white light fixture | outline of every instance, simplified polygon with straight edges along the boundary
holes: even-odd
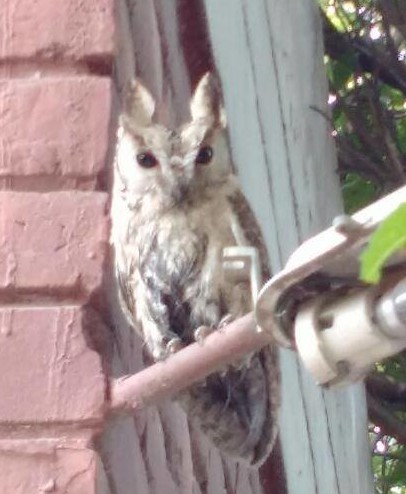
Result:
[[[255,312],[257,323],[264,331],[268,331],[279,344],[297,350],[305,366],[320,384],[329,385],[350,383],[364,376],[374,362],[395,354],[406,348],[406,250],[401,251],[388,261],[381,283],[372,287],[359,282],[359,256],[377,226],[402,204],[406,202],[406,186],[352,216],[341,216],[336,219],[332,227],[307,241],[298,248],[289,260],[285,268],[268,282],[261,290],[257,302]]]

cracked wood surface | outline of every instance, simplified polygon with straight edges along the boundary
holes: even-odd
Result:
[[[320,22],[315,2],[292,0],[285,2],[270,0],[223,2],[205,0],[215,59],[222,79],[234,156],[244,189],[264,230],[274,272],[281,268],[295,248],[309,236],[329,226],[333,217],[342,211],[338,180],[335,173],[336,161],[328,121],[312,108],[318,108],[327,113],[327,85],[323,72],[323,53]],[[326,391],[317,387],[292,353],[282,351],[283,400],[281,416],[282,441],[289,492],[296,493],[366,494],[373,491],[367,432],[367,420],[364,390],[360,384],[342,390]]]

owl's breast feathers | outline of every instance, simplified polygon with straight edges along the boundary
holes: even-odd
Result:
[[[180,232],[173,224],[172,226],[161,223],[153,235],[145,238],[140,246],[140,254],[139,271],[144,287],[149,316],[160,326],[168,329],[184,339],[189,340],[193,330],[191,316],[191,306],[195,294],[191,292],[190,287],[198,284],[198,278],[202,270],[208,247],[208,235],[204,232],[198,232],[188,228],[183,228]]]

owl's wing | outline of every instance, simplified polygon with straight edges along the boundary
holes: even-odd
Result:
[[[279,358],[277,347],[271,344],[261,350],[251,358],[251,362],[243,375],[243,379],[246,390],[245,400],[251,409],[249,414],[251,418],[249,428],[249,433],[245,441],[245,445],[250,445],[254,453],[251,463],[260,464],[264,462],[274,445],[277,434],[277,416],[280,404],[280,391]],[[234,215],[248,245],[256,247],[259,255],[261,272],[263,282],[267,281],[271,276],[266,245],[260,227],[248,201],[241,190],[237,188],[228,198]],[[264,401],[264,392],[266,397]]]
[[[123,312],[124,313],[129,324],[134,327],[139,331],[135,323],[135,305],[134,290],[132,286],[130,286],[129,280],[129,276],[125,274],[121,271],[116,264],[116,281],[118,286],[118,290],[119,302]]]
[[[228,198],[230,204],[233,212],[236,218],[248,245],[252,246],[257,248],[259,254],[262,279],[263,282],[267,281],[271,276],[271,271],[269,266],[267,250],[260,227],[248,201],[241,190],[237,188]]]
[[[250,357],[250,362],[238,370],[231,366],[220,374],[212,374],[202,383],[195,384],[180,394],[177,398],[193,423],[201,429],[222,452],[250,464],[259,466],[266,460],[274,445],[278,433],[277,417],[280,401],[278,358],[276,347],[270,345]]]

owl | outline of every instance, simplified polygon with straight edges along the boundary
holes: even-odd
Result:
[[[258,225],[234,173],[227,140],[226,123],[219,84],[214,76],[208,73],[201,79],[191,99],[191,120],[180,128],[168,129],[154,121],[155,102],[148,90],[137,80],[132,83],[127,93],[119,120],[115,161],[112,209],[112,232],[119,297],[123,309],[133,327],[139,332],[154,360],[164,360],[179,347],[204,338],[205,332],[216,330],[223,324],[252,310],[252,297],[249,283],[228,281],[223,270],[222,249],[231,246],[254,246],[259,250],[263,279],[269,278],[266,251]],[[279,403],[279,374],[276,348],[270,345],[241,362],[211,376],[180,394],[177,399],[191,419],[222,452],[253,465],[263,463],[270,451],[276,435],[276,416]]]

